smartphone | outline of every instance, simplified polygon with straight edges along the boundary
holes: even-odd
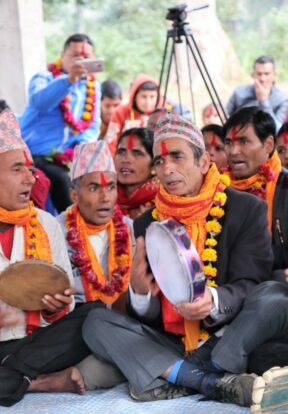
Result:
[[[86,69],[88,73],[101,72],[105,71],[104,70],[104,59],[100,58],[96,59],[85,59],[77,60],[76,62],[81,64]]]

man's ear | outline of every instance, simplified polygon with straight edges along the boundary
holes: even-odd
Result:
[[[211,163],[210,157],[210,153],[209,155],[208,151],[205,151],[199,160],[199,164],[201,173],[204,175],[207,173],[210,167],[210,161]]]
[[[74,204],[78,202],[78,195],[76,189],[72,187],[69,188],[70,197],[72,201]]]
[[[274,148],[275,144],[274,137],[271,135],[269,135],[264,142],[264,144],[263,144],[266,151],[268,155],[269,156],[272,152]]]

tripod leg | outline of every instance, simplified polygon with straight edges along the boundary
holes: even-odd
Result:
[[[175,66],[176,76],[177,82],[178,96],[180,108],[180,114],[183,115],[183,111],[181,95],[180,86],[180,82],[179,75],[178,66],[176,54],[175,40],[174,38],[172,53],[173,53]]]
[[[155,110],[158,106],[160,97],[160,93],[162,84],[163,77],[165,65],[167,54],[169,39],[169,38],[168,34],[167,34],[165,46],[164,52],[163,53],[161,70],[160,75],[159,86],[158,90],[157,99],[155,107]],[[166,90],[165,93],[164,100],[165,102],[166,96]]]
[[[186,37],[185,36],[186,53],[188,66],[189,84],[189,85],[191,100],[192,114],[193,118],[192,118],[194,123],[196,124],[196,117],[195,104],[193,92],[192,83],[191,67],[189,53],[188,42]]]
[[[199,49],[192,33],[192,31],[189,35],[189,37],[192,41],[196,51],[198,55],[205,72],[208,79],[216,97],[218,103],[221,109],[224,116],[224,120],[222,116],[222,115],[215,104],[214,99],[212,99],[212,101],[214,105],[220,119],[223,125],[227,119],[224,108],[222,104],[218,94],[213,83],[210,75],[203,59]],[[203,81],[204,79],[203,72],[199,71],[202,75]],[[199,69],[199,61],[197,65]],[[206,85],[207,89],[208,89],[206,82],[204,81]],[[211,94],[209,92],[210,96],[211,98]],[[193,53],[194,58],[195,60],[195,57]],[[190,48],[192,49],[191,45]]]

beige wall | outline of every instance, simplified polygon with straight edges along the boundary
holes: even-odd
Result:
[[[44,31],[42,4],[42,0],[0,0],[0,54],[1,58],[0,71],[0,99],[5,99],[15,112],[20,113],[23,111],[26,101],[28,84],[33,74],[45,67],[45,54]]]

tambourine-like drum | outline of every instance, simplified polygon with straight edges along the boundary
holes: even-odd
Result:
[[[182,224],[171,219],[160,222],[152,222],[147,229],[145,241],[148,259],[154,276],[161,290],[168,300],[174,305],[180,302],[186,301],[191,302],[203,296],[205,288],[205,276],[202,267],[202,263],[195,247]]]
[[[70,282],[68,276],[64,270],[57,266],[40,260],[27,260],[12,264],[6,268],[0,274],[0,299],[11,306],[24,310],[40,310],[45,308],[45,306],[41,299],[47,294],[53,296],[56,294],[63,294],[65,290],[70,287]]]

